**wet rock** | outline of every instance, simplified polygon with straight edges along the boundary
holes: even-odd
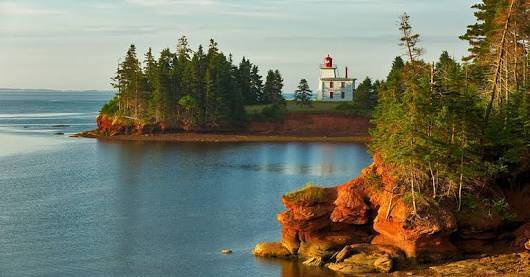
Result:
[[[368,264],[363,264],[349,263],[343,262],[341,263],[330,263],[326,265],[329,269],[345,274],[349,274],[354,275],[372,273],[376,273],[372,265]]]
[[[346,274],[386,273],[390,272],[395,268],[396,261],[403,260],[404,254],[397,248],[390,246],[363,244],[354,244],[341,250],[335,257],[335,263],[331,263],[326,266],[331,269]]]
[[[391,257],[387,255],[383,255],[375,260],[373,264],[375,269],[379,272],[383,273],[387,273],[391,272],[394,267],[394,263]]]
[[[267,257],[273,257],[286,258],[290,256],[291,256],[291,254],[289,250],[282,245],[282,243],[278,242],[263,242],[257,244],[253,251],[254,256]]]
[[[435,274],[433,275],[448,276],[527,276],[530,271],[530,253],[521,252],[523,253],[506,254],[476,259],[471,259],[460,261],[438,266],[431,266],[430,268]]]
[[[336,262],[340,262],[344,261],[344,259],[350,255],[352,249],[351,246],[347,245],[341,251],[337,252],[334,258],[334,259]]]
[[[322,257],[311,257],[303,262],[304,265],[309,266],[321,267],[324,263]]]
[[[224,249],[220,252],[223,254],[231,254],[233,251],[230,249]]]

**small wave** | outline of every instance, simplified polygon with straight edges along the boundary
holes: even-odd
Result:
[[[80,116],[84,116],[93,114],[91,113],[24,113],[22,114],[0,114],[0,119],[3,118],[16,119],[20,119],[25,118],[23,119],[30,118],[54,118],[63,117]]]

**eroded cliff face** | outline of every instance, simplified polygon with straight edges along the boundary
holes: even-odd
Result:
[[[476,214],[487,215],[486,218],[468,218],[465,213],[457,214],[454,205],[439,202],[425,198],[421,198],[421,208],[418,216],[412,216],[410,203],[397,192],[392,193],[395,182],[376,156],[372,165],[364,169],[358,178],[334,188],[307,187],[297,192],[285,195],[282,200],[287,210],[278,214],[278,219],[282,226],[282,242],[274,244],[274,253],[267,251],[267,243],[260,244],[260,250],[253,253],[258,256],[293,257],[304,259],[308,265],[325,265],[330,268],[346,273],[386,272],[392,269],[399,263],[405,263],[409,261],[432,262],[456,257],[461,254],[485,251],[479,246],[499,239],[504,248],[511,244],[506,240],[507,232],[501,228],[503,221],[495,211],[481,211]],[[522,228],[518,232],[517,248],[527,240],[527,229]],[[488,234],[481,237],[476,234]]]
[[[368,130],[370,126],[369,118],[365,117],[340,114],[317,114],[306,113],[302,114],[287,114],[284,120],[276,122],[268,122],[254,121],[250,122],[247,128],[224,126],[208,126],[202,127],[189,125],[183,122],[163,122],[147,124],[139,120],[125,117],[111,116],[100,114],[96,120],[99,134],[104,136],[125,135],[135,135],[165,133],[184,131],[195,132],[229,132],[244,133],[260,135],[278,135],[301,136],[328,136],[332,137],[351,136],[368,136]]]
[[[166,132],[173,129],[171,125],[166,123],[146,124],[138,120],[128,118],[111,116],[101,114],[97,117],[96,121],[98,128],[97,130],[100,135],[108,136],[121,135],[126,135],[137,134],[135,135],[148,134],[161,133]]]
[[[367,117],[341,114],[309,113],[291,113],[286,115],[283,121],[279,122],[266,122],[254,121],[250,123],[248,129],[250,133],[265,134],[290,135],[317,136],[343,136],[368,135],[368,130],[370,127],[370,119]]]

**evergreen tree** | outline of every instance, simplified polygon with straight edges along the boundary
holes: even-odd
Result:
[[[239,85],[242,93],[245,105],[250,105],[257,104],[257,95],[253,94],[254,91],[251,90],[251,75],[252,65],[249,60],[244,57],[243,58],[239,65],[238,72]]]
[[[142,75],[140,64],[137,58],[136,49],[135,45],[130,45],[124,60],[120,65],[119,74],[121,90],[121,108],[122,114],[126,116],[131,116],[138,117],[139,109],[140,91],[141,87],[140,87]]]
[[[143,68],[136,58],[136,49],[134,45],[130,46],[123,62],[119,63],[116,74],[112,79],[112,84],[118,91],[117,95],[102,108],[101,113],[114,116],[120,116],[140,120],[144,123],[155,123],[164,128],[168,128],[192,130],[226,130],[244,127],[247,121],[244,105],[246,101],[251,104],[256,104],[263,99],[263,85],[258,67],[252,64],[248,59],[244,58],[239,66],[234,65],[231,54],[227,57],[219,50],[215,41],[211,40],[206,54],[200,45],[195,53],[189,47],[186,37],[181,37],[178,42],[177,50],[174,54],[168,49],[162,50],[158,59],[154,57],[150,47],[146,53]],[[272,72],[272,86],[271,100],[280,98],[283,85],[280,72]]]
[[[175,91],[176,88],[173,75],[173,59],[174,55],[167,48],[162,50],[158,62],[158,96],[156,96],[160,99],[157,104],[157,109],[159,112],[161,120],[171,120],[174,114],[175,106],[176,102]]]
[[[375,94],[374,87],[373,87],[371,79],[368,77],[366,77],[357,88],[354,95],[353,100],[354,105],[358,108],[367,109],[372,109],[375,105],[375,99],[373,95]]]
[[[306,79],[301,79],[298,88],[295,92],[295,100],[297,104],[304,105],[311,105],[312,92],[309,87],[308,83]]]
[[[403,46],[407,50],[406,54],[411,62],[415,61],[415,59],[421,56],[423,52],[423,48],[417,47],[417,43],[419,42],[419,34],[414,34],[411,27],[410,22],[410,17],[405,12],[400,18],[400,28],[399,28],[402,33],[401,41],[400,46]]]
[[[261,104],[265,103],[264,97],[263,86],[262,76],[259,74],[259,70],[257,66],[253,64],[250,74],[250,95],[253,95],[255,98],[255,103],[257,104]]]
[[[285,100],[282,95],[283,83],[283,78],[278,70],[269,70],[267,75],[266,80],[263,91],[264,97],[264,104],[270,104],[270,103],[278,105],[279,104],[284,104]]]

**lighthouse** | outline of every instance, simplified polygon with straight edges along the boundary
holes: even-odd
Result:
[[[339,76],[337,66],[333,64],[333,59],[328,53],[328,56],[324,58],[323,64],[320,65],[320,75],[317,92],[317,100],[319,101],[340,102],[353,100],[353,96],[356,79],[348,77],[348,67],[345,67],[345,74],[343,77]]]

